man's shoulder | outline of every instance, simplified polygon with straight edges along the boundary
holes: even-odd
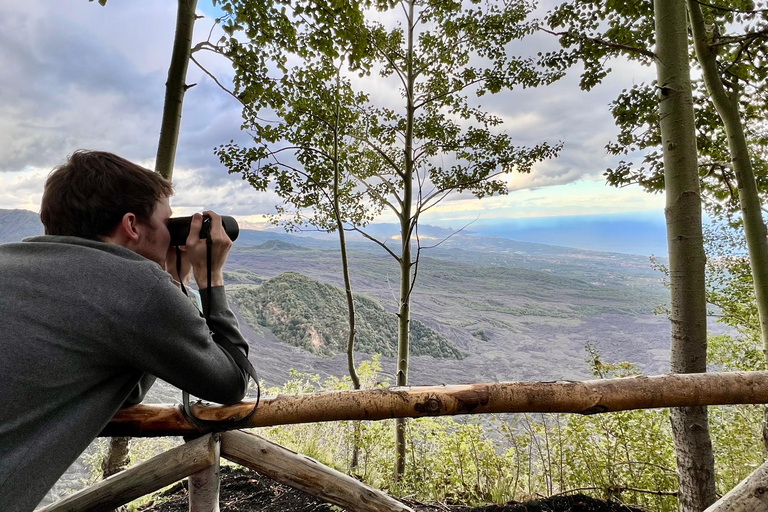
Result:
[[[158,265],[133,251],[124,247],[100,241],[71,236],[61,236],[44,235],[25,239],[20,243],[12,245],[10,249],[19,253],[42,258],[49,258],[62,261],[73,260],[87,264],[96,264],[101,262],[105,264],[128,265],[132,263],[149,268],[156,267],[161,270]]]
[[[36,268],[46,268],[46,273],[51,272],[65,280],[77,279],[94,284],[116,281],[120,281],[120,287],[132,282],[136,284],[143,282],[145,286],[152,286],[159,281],[170,281],[170,276],[155,263],[126,248],[104,242],[76,237],[43,235],[26,239],[19,243],[0,245],[0,253],[9,260],[14,260],[17,267],[28,272],[34,272]]]

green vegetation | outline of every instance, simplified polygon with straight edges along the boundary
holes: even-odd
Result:
[[[329,356],[346,351],[346,302],[343,291],[331,285],[324,284],[297,273],[286,272],[257,286],[240,286],[232,289],[232,295],[239,305],[241,316],[254,328],[265,327],[271,330],[281,342],[303,348],[318,355]],[[397,343],[397,319],[395,314],[387,312],[376,300],[357,294],[354,299],[357,313],[357,350],[370,354],[395,355]],[[439,358],[463,359],[466,355],[443,336],[417,321],[411,321],[412,355],[429,355]]]
[[[392,482],[394,440],[391,434],[393,420],[362,423],[359,465],[353,470],[349,464],[354,442],[353,421],[276,426],[251,430],[282,445],[344,472],[354,473],[365,482],[396,496],[407,496],[424,501],[458,501],[472,505],[526,500],[563,493],[579,492],[661,512],[676,512],[678,508],[674,453],[668,411],[655,409],[591,415],[537,414],[423,418],[408,422],[407,466],[404,478],[398,483]],[[723,494],[763,462],[760,441],[762,406],[710,406],[710,423],[717,476],[718,493]],[[292,371],[286,385],[266,390],[267,395],[310,393],[325,390],[351,390],[350,377],[331,377],[323,381],[316,375]],[[710,362],[725,370],[751,370],[756,368],[730,357],[731,352],[750,352],[739,339],[721,336],[710,339]],[[592,346],[587,346],[587,361],[595,377],[611,378],[635,375],[635,369],[631,363],[605,363]],[[169,448],[173,442],[168,438],[134,439],[131,466]],[[378,357],[361,362],[357,370],[364,389],[390,385],[387,379],[381,379]],[[87,463],[96,472],[107,445],[102,442]],[[130,511],[148,499],[143,498],[129,506]]]
[[[398,484],[393,483],[391,422],[364,422],[360,444],[360,464],[356,471],[363,481],[398,496],[412,496],[425,501],[459,501],[471,504],[499,503],[577,491],[658,511],[678,511],[675,459],[668,410],[638,410],[589,416],[551,414],[424,418],[408,422],[407,469],[404,479]],[[761,410],[759,406],[710,407],[710,418],[717,472],[718,492],[723,494],[762,462],[760,445]],[[255,430],[274,441],[343,471],[353,471],[349,466],[353,438],[351,421],[273,427]],[[331,378],[321,383],[318,376],[292,372],[291,379],[284,387],[268,390],[269,395],[280,393],[305,393],[333,389],[349,389],[349,378]],[[596,376],[610,378],[633,375],[636,371],[630,363],[602,363],[593,348],[589,355],[589,363]],[[358,370],[365,388],[377,385],[378,360],[361,363]],[[712,340],[713,353],[720,353],[719,340]]]

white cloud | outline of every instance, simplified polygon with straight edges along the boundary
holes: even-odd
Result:
[[[77,148],[110,150],[149,167],[153,167],[176,16],[176,3],[147,0],[109,1],[106,7],[83,0],[49,2],[32,0],[0,3],[0,107],[0,206],[38,209],[44,175]],[[591,93],[580,92],[576,72],[546,88],[517,90],[476,99],[486,109],[506,119],[502,127],[520,145],[562,141],[565,145],[559,159],[538,163],[529,175],[509,175],[510,196],[477,201],[458,196],[443,204],[441,212],[486,209],[525,213],[515,206],[524,190],[535,189],[537,210],[559,212],[580,208],[580,199],[566,196],[585,192],[578,188],[557,188],[587,180],[601,180],[603,171],[617,160],[605,154],[604,145],[616,134],[607,106],[620,90],[636,82],[652,79],[652,70],[629,63],[615,62],[617,71]],[[174,207],[179,211],[214,208],[221,213],[248,216],[271,212],[279,199],[273,194],[258,193],[236,175],[229,175],[212,152],[214,147],[232,140],[247,144],[248,137],[240,131],[240,105],[191,63],[187,82],[198,84],[186,93],[176,160]],[[618,210],[636,206],[614,189],[602,187],[589,190],[593,209]],[[372,80],[371,94],[400,109],[402,99],[393,80]],[[233,73],[227,60],[210,55],[198,54],[204,64],[228,87]],[[514,46],[520,52],[555,47],[556,39],[542,35]],[[195,43],[207,37],[213,20],[210,16],[196,24]]]
[[[6,173],[0,173],[0,209],[24,209],[38,212],[44,184],[50,170],[30,168],[22,171]]]

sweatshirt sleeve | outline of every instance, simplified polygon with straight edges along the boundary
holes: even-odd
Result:
[[[125,401],[121,407],[129,407],[141,403],[145,397],[149,390],[156,380],[156,377],[148,373],[144,373],[132,392]]]
[[[244,398],[247,388],[248,374],[238,366],[229,354],[214,341],[208,325],[225,336],[247,357],[248,353],[248,344],[239,331],[236,319],[228,306],[224,287],[212,287],[211,292],[210,316],[207,322],[191,301],[168,281],[160,279],[139,310],[133,322],[132,335],[124,354],[132,365],[202,399],[225,404],[236,403]],[[208,293],[203,292],[203,304],[207,305]]]

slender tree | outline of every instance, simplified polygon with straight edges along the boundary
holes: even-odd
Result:
[[[768,267],[768,249],[760,206],[766,194],[766,138],[763,124],[767,114],[765,98],[766,74],[764,59],[768,35],[766,13],[760,2],[700,2],[692,0],[687,3],[693,44],[690,51],[690,61],[702,68],[702,77],[694,83],[697,145],[699,153],[699,175],[705,206],[710,214],[748,232],[746,242],[749,252],[755,294],[763,310],[768,310],[768,298],[763,290]],[[654,37],[649,15],[652,3],[643,1],[616,3],[599,0],[577,0],[560,6],[548,16],[550,27],[559,34],[565,49],[545,56],[551,65],[566,67],[576,62],[586,63],[581,85],[588,89],[599,82],[609,71],[606,62],[611,56],[622,55],[648,64],[653,56]],[[640,168],[625,160],[605,173],[609,183],[619,186],[636,183],[653,192],[664,190],[664,170],[661,147],[660,117],[656,107],[658,88],[656,83],[636,85],[623,92],[610,108],[621,131],[616,142],[607,145],[609,152],[619,155],[646,149]],[[768,448],[768,418],[764,430],[764,442]],[[768,347],[763,329],[763,346]]]
[[[695,0],[688,0],[688,10],[696,56],[702,70],[703,81],[721,120],[728,143],[732,168],[735,175],[743,226],[749,254],[749,259],[762,339],[768,369],[768,234],[762,214],[762,209],[740,110],[740,100],[744,79],[738,70],[731,72],[727,67],[721,70],[718,54],[723,44],[718,34],[719,30],[716,24],[707,27],[700,4]],[[743,53],[753,60],[759,55],[765,55],[768,48],[768,30],[764,21],[763,30],[764,34],[746,38],[736,47]],[[768,456],[768,408],[763,430],[764,445]],[[764,82],[757,87],[765,94]],[[761,70],[761,78],[765,79],[765,70]],[[753,66],[753,70],[761,68]]]
[[[190,54],[193,29],[196,16],[195,11],[198,0],[178,0],[175,35],[166,88],[160,137],[158,147],[155,170],[168,180],[172,179],[173,168],[180,125],[183,100],[185,92],[190,87],[186,85],[186,75]],[[110,443],[102,465],[103,478],[107,478],[125,469],[129,462],[130,437],[115,437],[110,439]],[[99,0],[100,5],[105,6],[108,0]],[[149,377],[153,383],[154,378]]]
[[[355,312],[347,252],[346,231],[351,226],[364,225],[376,212],[366,208],[365,198],[349,179],[349,167],[360,158],[358,145],[348,134],[349,127],[354,124],[357,114],[350,106],[361,101],[351,90],[349,82],[341,77],[339,65],[328,58],[321,58],[290,77],[286,76],[263,97],[281,120],[252,125],[255,147],[243,149],[232,143],[220,147],[215,151],[231,172],[238,172],[257,190],[273,189],[283,200],[272,220],[290,231],[311,228],[338,234],[343,276],[348,308],[347,356],[349,373],[355,389],[360,387],[353,356],[355,333]],[[254,162],[260,162],[256,168],[250,165]]]
[[[704,204],[710,215],[734,226],[743,226],[760,321],[762,341],[768,365],[768,242],[761,204],[766,200],[766,147],[768,143],[764,126],[768,105],[765,101],[768,73],[762,57],[768,53],[768,11],[751,1],[704,3],[692,0],[687,3],[692,40],[691,61],[702,69],[701,77],[694,84],[699,172]],[[660,151],[659,118],[655,108],[655,85],[640,84],[624,92],[610,107],[621,130],[617,142],[607,145],[609,152],[619,155],[638,150],[647,150],[640,168],[625,160],[606,172],[607,180],[618,187],[637,182],[650,191],[663,190],[662,156]],[[585,0],[571,3],[568,9],[559,8],[550,19],[553,25],[570,24],[584,16],[584,5],[601,6],[592,10],[594,19],[609,20],[609,28],[601,32],[593,25],[583,23],[563,37],[564,43],[580,48],[569,55],[570,59],[583,53],[591,56],[587,61],[593,77],[605,71],[603,61],[593,57],[622,53],[633,58],[646,59],[650,46],[638,47],[636,41],[643,41],[648,25],[641,3],[604,6],[598,1]],[[768,415],[764,427],[765,446],[768,454]]]
[[[354,229],[383,248],[399,265],[397,386],[407,385],[408,375],[411,294],[416,281],[421,244],[417,233],[420,216],[453,192],[466,192],[479,197],[506,192],[506,174],[512,171],[528,172],[535,162],[556,155],[560,145],[517,146],[497,128],[502,120],[469,103],[467,93],[479,96],[515,86],[534,86],[552,80],[557,73],[543,74],[536,71],[531,61],[507,56],[506,44],[533,32],[534,24],[525,21],[532,7],[525,2],[491,3],[464,8],[460,2],[432,2],[401,0],[392,4],[328,4],[324,2],[289,2],[277,10],[250,0],[231,2],[236,17],[229,25],[231,36],[228,53],[235,63],[235,93],[244,100],[244,126],[257,134],[257,142],[274,135],[275,128],[263,120],[275,115],[290,123],[284,113],[318,104],[313,88],[299,88],[303,95],[291,97],[283,103],[269,103],[277,90],[308,72],[307,62],[344,55],[348,65],[345,76],[351,85],[363,87],[375,79],[400,92],[399,107],[365,95],[351,94],[347,110],[355,113],[344,130],[355,153],[346,169],[350,192],[359,195],[362,208],[385,209],[397,218],[400,233],[396,249],[367,233],[360,225],[352,223]],[[243,149],[231,144],[220,149],[220,156],[230,169],[259,184],[269,154],[258,148]],[[397,459],[395,476],[403,475],[405,467],[404,421],[396,426]],[[364,18],[375,8],[399,17],[393,28]],[[304,192],[285,181],[277,180],[277,191]],[[296,151],[295,158],[323,157],[313,152]],[[250,41],[240,43],[237,30],[244,30]],[[297,44],[296,32],[307,34],[299,38],[304,44]]]
[[[176,26],[172,54],[168,74],[161,127],[155,166],[155,170],[168,180],[172,178],[182,111],[184,95],[190,86],[186,84],[186,75],[191,52],[191,42],[196,16],[195,11],[198,0],[178,0]]]
[[[670,262],[671,320],[671,367],[674,372],[706,371],[706,305],[704,285],[705,260],[701,231],[701,193],[699,185],[696,130],[691,86],[685,3],[681,1],[659,3],[642,1],[616,3],[599,0],[577,0],[560,6],[547,18],[553,32],[567,27],[567,31],[557,32],[565,49],[545,55],[543,61],[560,69],[582,61],[586,69],[582,77],[582,87],[589,89],[601,81],[610,70],[606,62],[612,57],[623,55],[647,64],[655,61],[658,79],[653,85],[635,87],[623,93],[612,105],[612,112],[622,130],[618,142],[607,145],[610,153],[626,152],[638,138],[648,143],[643,147],[655,149],[646,154],[645,163],[653,166],[654,173],[649,176],[633,168],[631,163],[621,162],[617,168],[607,172],[608,181],[616,185],[638,182],[652,190],[665,190],[667,201],[666,214]],[[706,418],[706,408],[675,410],[671,415],[678,459],[678,476],[680,483],[681,510],[701,510],[714,500],[714,463]],[[722,200],[723,181],[710,180],[704,184]],[[704,148],[711,151],[715,146],[704,144]]]
[[[701,202],[699,186],[694,116],[690,78],[685,3],[681,0],[655,3],[656,61],[659,93],[659,113],[665,180],[667,237],[669,250],[671,341],[670,364],[674,373],[701,373],[706,371],[706,333],[705,260],[701,220]],[[673,408],[670,413],[678,467],[680,511],[702,511],[716,500],[713,458],[706,407]]]
[[[354,109],[364,97],[353,94],[348,80],[341,75],[346,59],[352,57],[355,45],[351,42],[344,47],[342,39],[337,40],[338,55],[301,51],[317,47],[322,36],[313,31],[299,30],[288,34],[283,44],[295,49],[297,58],[301,59],[304,66],[282,76],[279,81],[251,82],[240,88],[238,98],[252,98],[243,102],[245,111],[252,112],[261,105],[278,114],[276,122],[254,122],[250,119],[256,147],[245,151],[230,143],[215,150],[229,170],[237,170],[258,190],[274,189],[283,201],[272,220],[290,231],[308,228],[337,233],[347,307],[348,327],[346,349],[348,370],[354,389],[360,389],[360,381],[355,367],[354,354],[356,331],[355,303],[352,288],[346,239],[347,225],[363,226],[375,212],[365,208],[366,202],[348,178],[350,164],[359,159],[357,143],[347,133],[359,115]],[[259,63],[263,54],[255,48],[258,38],[254,38],[247,50],[233,42],[228,52],[215,49],[231,58],[242,74],[252,73],[254,60]],[[359,448],[356,442],[352,452],[351,468],[357,468]],[[355,439],[360,437],[360,423],[354,422]],[[256,169],[251,169],[250,162],[261,162]]]

